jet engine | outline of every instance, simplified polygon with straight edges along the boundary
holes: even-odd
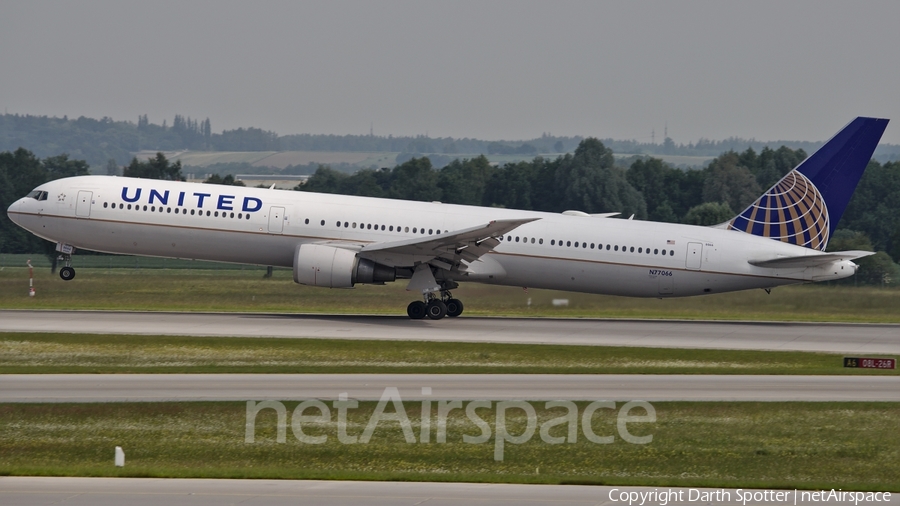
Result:
[[[378,283],[391,282],[396,279],[396,269],[365,259],[358,258],[355,251],[323,245],[313,244],[303,244],[297,249],[294,260],[293,272],[294,282],[301,284],[315,286],[335,288],[349,288],[358,283]]]

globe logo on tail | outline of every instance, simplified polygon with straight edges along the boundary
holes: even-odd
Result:
[[[824,251],[829,239],[829,214],[822,195],[811,181],[797,170],[793,170],[767,192],[729,223],[728,228],[793,244]]]

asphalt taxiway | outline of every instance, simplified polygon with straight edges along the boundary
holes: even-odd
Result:
[[[438,399],[443,400],[510,400],[723,401],[900,401],[900,376],[708,375],[539,375],[517,374],[113,374],[35,375],[3,375],[0,385],[0,403],[25,402],[150,402],[173,401],[221,401],[335,399],[342,393],[359,400],[379,400],[387,387],[396,387],[404,400]]]
[[[165,504],[169,506],[203,506],[217,504],[265,505],[270,506],[313,504],[327,506],[339,506],[365,504],[374,506],[387,505],[524,505],[607,506],[628,504],[628,494],[636,494],[634,504],[641,504],[640,494],[674,491],[675,495],[665,501],[651,500],[643,504],[715,504],[727,506],[753,504],[793,505],[850,504],[855,502],[813,500],[802,491],[792,490],[777,491],[672,487],[618,487],[606,486],[393,482],[368,482],[301,480],[157,479],[149,478],[78,478],[0,477],[0,494],[4,505],[31,506],[54,504],[102,506]],[[900,504],[900,494],[879,494],[880,505]]]
[[[0,310],[0,332],[40,332],[268,337],[463,342],[482,342],[651,347],[812,351],[854,354],[900,354],[900,324],[858,324],[633,320],[468,317],[438,320],[410,320],[405,317],[383,316],[211,313],[190,313]]]

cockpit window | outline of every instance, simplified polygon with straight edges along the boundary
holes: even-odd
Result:
[[[49,192],[45,191],[34,190],[27,195],[27,197],[33,198],[39,201],[46,201],[48,197],[48,193]]]

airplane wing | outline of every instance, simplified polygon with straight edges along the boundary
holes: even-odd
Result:
[[[366,244],[359,249],[359,256],[391,267],[411,267],[419,263],[430,263],[435,266],[446,269],[458,268],[465,271],[465,266],[460,261],[472,262],[491,251],[500,244],[499,237],[522,225],[540,219],[538,218],[495,220],[486,224],[448,233],[398,241]]]
[[[813,254],[762,260],[750,260],[749,263],[756,266],[768,268],[795,268],[814,267],[827,264],[838,261],[851,260],[868,256],[874,254],[874,252],[852,250],[848,251],[835,252],[820,254]]]

